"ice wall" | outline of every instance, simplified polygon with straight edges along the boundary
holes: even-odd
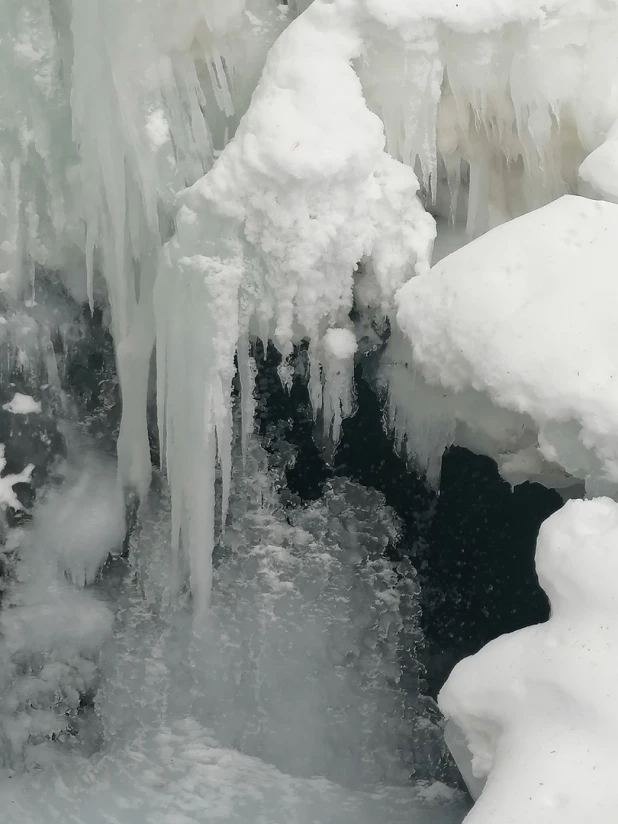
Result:
[[[388,151],[413,166],[416,161],[440,214],[455,213],[458,196],[466,199],[468,236],[475,236],[513,216],[526,212],[578,187],[578,169],[584,158],[604,141],[618,114],[614,81],[618,60],[613,44],[618,24],[615,2],[580,2],[574,0],[498,2],[483,0],[467,3],[438,2],[405,4],[375,0],[366,4],[375,16],[372,35],[358,67],[371,106],[384,120]],[[602,184],[596,191],[606,194]]]

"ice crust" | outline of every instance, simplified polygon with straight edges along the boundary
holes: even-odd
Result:
[[[31,396],[20,393],[15,393],[12,400],[2,406],[3,409],[13,414],[25,415],[41,413],[42,409],[41,401],[36,401]]]

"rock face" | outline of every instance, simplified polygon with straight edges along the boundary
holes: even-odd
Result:
[[[542,525],[537,545],[536,565],[539,579],[551,603],[550,620],[498,639],[457,666],[439,696],[441,710],[464,731],[472,756],[472,767],[477,777],[488,776],[486,787],[466,821],[470,824],[512,824],[523,821],[533,824],[578,824],[584,820],[607,824],[615,821],[618,798],[615,776],[618,765],[615,742],[618,735],[618,691],[614,660],[618,647],[618,616],[614,587],[618,572],[618,504],[608,498],[569,502]]]

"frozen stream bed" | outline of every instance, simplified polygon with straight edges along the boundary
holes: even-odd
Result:
[[[334,480],[321,500],[308,506],[283,509],[263,464],[263,454],[255,452],[243,477],[235,477],[229,528],[215,560],[213,599],[209,617],[196,624],[188,593],[177,582],[183,580],[182,559],[174,559],[169,544],[169,502],[164,492],[153,493],[150,509],[132,540],[129,560],[112,562],[91,588],[63,591],[62,630],[45,633],[23,612],[21,649],[7,636],[12,659],[22,661],[12,680],[16,692],[35,696],[2,719],[7,737],[26,724],[31,733],[28,742],[14,747],[0,779],[0,806],[3,824],[46,824],[58,821],[84,824],[198,824],[209,821],[263,824],[454,824],[462,821],[467,806],[461,795],[440,780],[446,773],[441,730],[432,704],[418,693],[418,591],[413,568],[387,560],[386,549],[397,538],[398,522],[378,494],[342,479]],[[111,612],[116,616],[98,657],[100,675],[94,700],[68,711],[56,696],[70,692],[70,684],[59,683],[49,710],[71,715],[71,734],[33,736],[33,720],[44,701],[41,682],[52,677],[40,660],[70,659],[70,634],[97,634],[96,615]],[[19,623],[25,590],[42,591],[40,553],[49,553],[41,526],[24,539],[22,567],[7,614]],[[61,606],[54,601],[45,618],[48,628]]]

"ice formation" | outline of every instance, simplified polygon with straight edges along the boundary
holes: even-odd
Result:
[[[65,312],[71,301],[102,306],[114,339],[123,410],[118,439],[118,475],[145,502],[151,473],[146,410],[153,391],[152,362],[156,351],[156,388],[161,456],[171,488],[172,579],[177,597],[188,574],[197,628],[204,629],[213,575],[212,552],[229,512],[232,477],[233,383],[238,375],[245,466],[249,457],[254,414],[252,344],[272,342],[281,355],[280,380],[290,385],[297,348],[307,346],[308,384],[314,415],[334,443],[354,405],[353,373],[358,347],[350,313],[390,338],[380,370],[398,443],[407,446],[431,481],[438,482],[442,449],[454,441],[493,456],[512,483],[531,478],[557,487],[584,481],[588,494],[616,494],[618,462],[613,319],[614,220],[617,214],[618,10],[615,0],[418,0],[293,0],[287,9],[275,0],[56,0],[7,0],[0,9],[2,94],[0,101],[0,374],[7,384],[20,376],[2,412],[35,411],[21,398],[52,390],[53,402],[62,408],[62,358],[56,359],[58,337],[66,349],[80,325]],[[82,480],[51,503],[52,581],[67,574],[80,585],[91,581],[120,536],[124,523],[115,485]],[[87,547],[64,536],[61,517],[78,512],[98,536]],[[31,466],[0,479],[0,506],[20,509],[14,486],[31,478]],[[494,229],[429,269],[437,224],[443,232],[435,256]],[[46,286],[56,277],[63,295],[47,306]]]
[[[113,612],[91,595],[68,584],[55,562],[52,549],[36,528],[43,526],[35,515],[33,528],[14,530],[0,554],[3,574],[2,607],[0,614],[0,686],[3,698],[0,714],[0,767],[4,770],[35,769],[55,763],[60,751],[70,751],[79,724],[83,717],[83,702],[96,691],[99,675],[97,661],[101,646],[112,630]],[[88,550],[88,541],[94,537],[81,531],[82,549]]]
[[[94,824],[108,824],[109,820],[131,824],[163,822],[170,824],[216,823],[247,824],[263,821],[275,824],[326,822],[330,824],[373,824],[384,821],[396,824],[459,824],[464,807],[444,785],[412,789],[394,788],[370,793],[350,790],[320,778],[308,779],[295,778],[260,760],[224,747],[201,725],[193,719],[187,718],[145,733],[121,750],[92,763],[77,759],[68,760],[62,769],[14,777],[8,784],[5,797],[5,824],[48,824],[51,814],[62,820],[74,818]]]
[[[539,579],[551,602],[551,620],[498,639],[456,667],[440,696],[441,709],[464,731],[473,757],[473,766],[477,776],[488,776],[485,788],[466,822],[470,824],[492,824],[497,820],[509,824],[524,820],[540,824],[569,824],[586,820],[602,823],[615,821],[618,799],[615,786],[616,756],[616,699],[611,657],[616,644],[615,588],[618,536],[618,505],[608,498],[570,502],[543,524],[538,538],[536,562]]]
[[[283,511],[263,450],[252,442],[244,463],[236,456],[230,500],[233,519],[217,552],[212,603],[199,635],[193,632],[191,598],[177,589],[170,546],[170,504],[168,490],[158,475],[139,529],[131,537],[128,560],[109,566],[94,595],[56,580],[48,592],[49,579],[35,553],[46,550],[37,537],[22,553],[18,579],[10,589],[10,607],[4,611],[15,661],[9,707],[0,709],[0,732],[6,720],[18,734],[12,748],[1,740],[13,776],[0,775],[0,798],[7,822],[44,822],[51,817],[75,817],[88,822],[224,821],[253,824],[259,814],[270,822],[308,821],[373,824],[377,821],[457,824],[467,806],[461,795],[434,778],[443,745],[435,711],[417,691],[418,586],[408,561],[391,562],[384,552],[401,527],[380,494],[344,479],[334,479],[321,501]],[[88,727],[104,735],[105,748],[88,759]],[[85,720],[76,703],[97,689],[95,703]],[[56,734],[52,741],[29,720],[42,715]],[[106,601],[118,608],[112,636],[107,637],[111,616]],[[23,760],[33,770],[24,777],[19,769]]]

